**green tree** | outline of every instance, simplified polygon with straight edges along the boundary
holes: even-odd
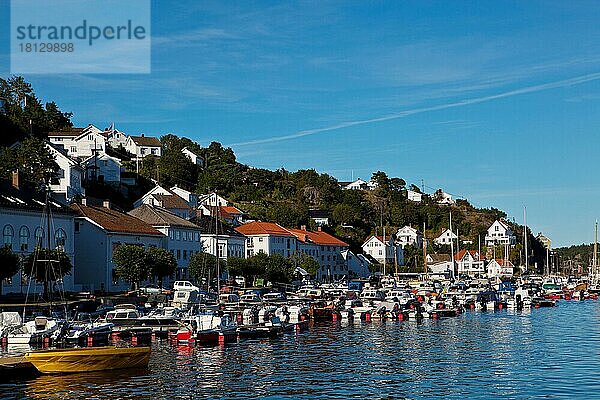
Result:
[[[0,151],[0,173],[3,177],[7,178],[11,171],[19,170],[24,180],[40,185],[44,183],[48,179],[54,177],[59,168],[54,157],[50,152],[45,142],[40,139],[29,137],[14,148],[5,148]]]
[[[290,283],[294,276],[295,267],[290,259],[283,256],[277,253],[268,256],[265,273],[265,278],[269,281],[273,283],[277,282],[282,283]]]
[[[197,282],[201,282],[206,281],[210,284],[212,280],[216,277],[217,273],[217,258],[213,255],[209,253],[204,252],[200,252],[193,255],[190,259],[188,266],[188,270],[190,274]]]
[[[304,253],[299,253],[292,256],[291,259],[295,270],[295,267],[299,267],[303,269],[307,272],[313,277],[316,275],[321,265],[312,257]]]
[[[23,271],[26,276],[31,279],[35,279],[39,283],[43,283],[44,287],[44,296],[47,297],[49,293],[49,284],[63,278],[64,276],[69,275],[73,267],[70,259],[66,253],[59,249],[37,248],[23,260]]]
[[[20,261],[19,256],[15,253],[8,247],[2,247],[0,250],[0,264],[2,267],[0,270],[0,296],[2,293],[2,283],[4,279],[12,278],[20,269]]]
[[[174,274],[177,268],[177,262],[174,255],[169,251],[165,249],[156,247],[151,247],[147,252],[147,257],[151,275],[157,277],[160,287],[162,287],[163,282],[163,278]]]
[[[117,247],[113,254],[113,261],[115,265],[115,271],[118,277],[119,277],[131,284],[132,289],[137,290],[141,281],[147,279],[151,274],[151,267],[148,262],[147,252],[142,245],[122,244]]]

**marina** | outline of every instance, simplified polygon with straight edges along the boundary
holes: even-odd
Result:
[[[38,377],[5,381],[0,384],[0,393],[10,391],[15,397],[54,398],[103,397],[109,395],[122,398],[156,397],[187,398],[191,396],[213,398],[228,397],[245,398],[268,397],[282,398],[347,397],[440,398],[541,398],[586,397],[590,392],[600,389],[599,379],[600,355],[591,349],[598,347],[600,307],[597,301],[574,302],[561,300],[558,307],[520,311],[466,312],[455,318],[417,322],[381,321],[346,323],[342,321],[314,323],[305,333],[286,334],[275,339],[261,339],[236,342],[222,346],[174,346],[166,340],[155,340],[148,369],[138,369]],[[570,340],[563,340],[566,333]]]

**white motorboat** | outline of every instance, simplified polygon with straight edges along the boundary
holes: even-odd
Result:
[[[41,344],[45,338],[57,339],[65,323],[65,320],[57,320],[45,317],[36,317],[34,320],[26,322],[17,326],[8,327],[3,333],[7,338],[7,344]]]

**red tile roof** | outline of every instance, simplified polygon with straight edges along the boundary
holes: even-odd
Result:
[[[247,223],[235,228],[238,232],[244,235],[266,235],[289,236],[294,236],[292,233],[279,225],[275,223],[258,221]]]
[[[337,246],[348,247],[348,244],[329,234],[325,232],[321,231],[314,232],[301,229],[287,229],[302,242],[311,242],[320,245],[332,245]]]
[[[480,261],[480,254],[475,250],[462,250],[455,254],[455,260],[458,261],[462,260],[466,254],[468,252],[476,261]]]
[[[220,217],[225,218],[230,218],[235,215],[242,215],[243,213],[242,211],[237,208],[233,206],[219,206],[219,210],[218,212]],[[210,216],[215,216],[215,211],[217,206],[203,205],[201,206],[205,208],[210,212]]]
[[[75,203],[70,207],[81,216],[89,218],[104,229],[109,232],[132,234],[162,236],[163,234],[148,224],[141,220],[130,215],[114,210],[103,207],[87,206]]]

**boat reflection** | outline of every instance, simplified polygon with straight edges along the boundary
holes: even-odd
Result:
[[[32,380],[28,381],[25,390],[25,394],[27,398],[41,399],[58,398],[74,398],[78,397],[93,398],[110,398],[114,396],[114,390],[115,386],[122,387],[130,387],[132,396],[136,394],[141,395],[140,391],[140,387],[137,383],[144,378],[149,376],[149,371],[145,368],[139,369],[130,369],[114,371],[105,371],[57,375],[42,375]]]

